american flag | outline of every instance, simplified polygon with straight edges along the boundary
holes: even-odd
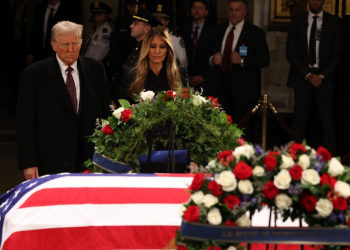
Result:
[[[192,174],[177,174],[173,175],[163,174],[64,174],[43,176],[20,184],[0,197],[0,235],[1,249],[5,250],[10,249],[20,250],[25,249],[125,249],[164,249],[169,242],[175,237],[175,233],[182,222],[178,212],[181,203],[186,202],[191,195],[184,190],[192,183]]]

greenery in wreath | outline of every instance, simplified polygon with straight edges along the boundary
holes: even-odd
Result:
[[[175,91],[158,92],[157,94],[151,91],[142,91],[139,96],[135,95],[136,104],[132,105],[126,100],[119,100],[121,107],[117,109],[113,109],[113,115],[106,120],[97,121],[97,127],[93,135],[88,139],[95,144],[97,154],[102,154],[116,161],[125,162],[139,172],[139,164],[137,157],[148,153],[149,147],[149,135],[152,129],[166,125],[169,121],[173,121],[175,128],[175,143],[177,149],[185,149],[190,151],[191,159],[198,165],[205,165],[209,160],[216,156],[218,152],[234,148],[238,146],[237,140],[243,133],[232,121],[231,117],[222,111],[216,98],[210,97],[206,98],[202,97],[201,93],[194,92],[189,88],[179,88]],[[161,142],[166,147],[169,141],[169,133],[158,136],[153,142],[152,148],[153,150],[157,142]],[[89,166],[90,170],[97,171],[96,166]]]

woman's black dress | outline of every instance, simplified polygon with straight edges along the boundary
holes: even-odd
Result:
[[[148,71],[146,83],[144,89],[147,91],[152,91],[156,93],[159,91],[164,91],[171,90],[167,79],[166,68],[163,66],[158,76],[149,68]],[[136,70],[132,70],[136,67],[128,67],[124,69],[124,75],[119,99],[124,99],[128,100],[131,104],[135,104],[134,100],[127,95],[127,90],[131,84],[135,79]],[[171,161],[168,168],[168,163],[149,163],[151,164],[144,163],[140,163],[140,173],[167,173],[169,168],[171,170]],[[187,69],[178,67],[181,75],[182,84],[187,87]],[[184,173],[189,171],[185,168],[187,164],[177,163],[175,165],[175,173]],[[164,148],[162,144],[156,146],[155,150],[168,150],[168,148]],[[169,133],[169,129],[165,133]]]

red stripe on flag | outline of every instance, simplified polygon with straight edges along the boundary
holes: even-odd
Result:
[[[20,207],[21,208],[40,206],[63,205],[90,204],[180,204],[185,202],[190,198],[190,193],[183,190],[185,189],[161,188],[51,188],[40,190],[32,194]]]
[[[98,250],[105,249],[164,249],[173,238],[175,237],[176,231],[179,227],[173,226],[114,226],[104,227],[99,227],[60,228],[37,230],[14,232],[4,243],[3,250],[14,250],[43,249],[47,250],[56,249],[66,249],[83,250],[87,249],[91,250],[98,249]]]

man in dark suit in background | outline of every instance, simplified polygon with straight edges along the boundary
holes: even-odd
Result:
[[[56,53],[47,59],[34,63],[25,69],[22,73],[20,84],[17,110],[18,168],[23,170],[26,179],[33,179],[40,175],[53,174],[64,172],[81,172],[85,161],[93,156],[94,144],[87,142],[87,137],[94,132],[96,118],[106,118],[110,113],[109,108],[110,98],[103,64],[91,58],[79,56],[82,40],[81,41],[82,26],[68,21],[58,22],[53,28],[51,43],[53,49]]]
[[[223,105],[224,110],[231,116],[234,123],[238,123],[258,102],[261,91],[261,68],[269,66],[269,52],[265,36],[264,31],[258,27],[244,20],[247,13],[246,4],[244,0],[228,0],[228,8],[229,22],[218,25],[214,37],[212,56],[209,61],[216,69],[216,71],[221,71],[221,85],[219,95],[219,103]],[[254,130],[256,121],[253,117],[249,122],[245,124],[244,137],[249,141],[253,141],[254,137]]]
[[[205,0],[196,0],[192,2],[191,14],[194,22],[184,27],[179,27],[177,31],[178,35],[183,38],[186,48],[188,63],[189,84],[197,90],[203,89],[203,96],[216,96],[216,87],[214,82],[212,82],[213,74],[213,69],[211,68],[208,60],[211,54],[210,46],[213,32],[213,26],[205,22],[205,18],[208,14],[208,2]]]
[[[54,54],[50,44],[51,32],[52,27],[59,21],[66,21],[68,20],[73,22],[80,23],[80,10],[72,3],[67,0],[50,0],[48,1],[44,1],[36,6],[34,14],[34,19],[31,32],[30,37],[28,44],[27,55],[27,64],[29,65],[34,62],[42,60]]]
[[[314,98],[316,102],[318,114],[320,118],[323,131],[323,140],[324,146],[334,155],[336,150],[335,139],[333,100],[333,91],[336,80],[336,70],[340,62],[343,49],[343,33],[341,24],[339,18],[323,11],[324,0],[308,0],[310,11],[299,15],[293,18],[289,30],[286,49],[287,59],[290,63],[291,67],[288,79],[288,87],[294,88],[295,97],[294,114],[293,132],[300,140],[304,139],[305,130],[307,118],[310,112],[310,107]]]

